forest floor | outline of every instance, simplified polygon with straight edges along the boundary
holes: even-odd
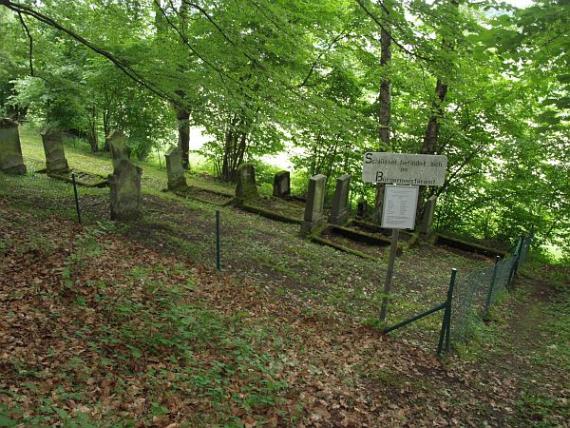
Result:
[[[34,172],[43,166],[43,153],[38,138],[24,133],[23,147],[29,174],[24,177],[0,176],[0,426],[187,426],[567,426],[570,414],[570,299],[567,268],[529,264],[518,276],[516,291],[494,308],[491,322],[482,325],[473,341],[440,360],[434,355],[440,316],[428,318],[387,337],[373,327],[380,298],[378,290],[387,266],[385,253],[375,262],[300,239],[297,225],[279,223],[230,207],[219,207],[163,192],[165,171],[156,166],[143,165],[144,217],[129,225],[108,222],[109,189],[80,189],[84,224],[76,224],[71,185]],[[442,301],[452,266],[464,272],[489,266],[490,260],[443,248],[424,245],[405,252],[398,259],[390,318],[392,323]],[[67,146],[69,164],[90,173],[110,174],[111,162],[105,155],[94,156]],[[214,270],[214,210],[222,214],[222,272]],[[233,189],[206,177],[193,175],[191,184],[229,192]]]

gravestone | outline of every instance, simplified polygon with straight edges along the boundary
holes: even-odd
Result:
[[[357,202],[357,210],[356,217],[361,218],[365,218],[368,214],[368,204],[367,200],[363,199],[362,199]]]
[[[256,185],[255,173],[255,169],[253,165],[249,164],[244,164],[239,167],[238,172],[237,178],[236,195],[237,199],[241,201],[258,197],[258,193]]]
[[[281,198],[285,198],[290,196],[291,189],[290,188],[290,171],[281,171],[276,173],[274,177],[273,186],[273,196]]]
[[[118,130],[114,130],[108,137],[110,151],[112,156],[113,164],[115,170],[119,164],[123,160],[130,160],[130,150],[127,144],[127,138],[122,131]]]
[[[333,199],[331,213],[329,219],[329,223],[340,225],[344,224],[348,219],[349,213],[349,196],[351,176],[349,175],[342,175],[341,177],[337,178],[336,183],[335,191]]]
[[[168,151],[165,156],[166,161],[167,177],[167,186],[169,190],[178,190],[187,188],[187,185],[185,176],[185,172],[182,161],[182,153],[179,147],[174,147]]]
[[[69,166],[65,156],[63,142],[63,134],[59,130],[49,129],[45,129],[41,134],[46,160],[47,174],[63,174],[69,172]]]
[[[141,213],[141,183],[142,169],[134,165],[128,160],[123,159],[117,165],[109,181],[111,192],[111,219],[116,220],[130,220],[139,217]]]
[[[24,175],[26,172],[26,168],[24,164],[18,128],[18,123],[8,118],[0,118],[0,171],[10,174]]]
[[[437,198],[435,195],[429,198],[426,202],[422,216],[419,226],[419,232],[423,235],[428,235],[431,233],[433,220]]]
[[[321,173],[310,178],[306,203],[305,205],[304,220],[301,227],[301,233],[304,235],[310,234],[324,224],[324,217],[323,213],[326,181],[327,177]]]

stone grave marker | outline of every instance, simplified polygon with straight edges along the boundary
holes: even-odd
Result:
[[[255,169],[253,165],[249,164],[244,164],[239,167],[238,172],[236,191],[236,198],[242,201],[258,197],[258,193],[256,185],[255,173]]]
[[[289,197],[291,192],[290,185],[290,171],[281,171],[276,173],[274,177],[273,186],[273,196],[281,198],[285,198]]]
[[[325,188],[327,177],[321,173],[310,178],[306,203],[305,205],[304,220],[301,227],[301,234],[306,235],[311,233],[318,228],[324,223],[324,217],[323,213],[325,192]]]
[[[419,232],[423,235],[430,235],[432,229],[433,220],[437,198],[435,195],[429,198],[426,202],[422,216],[419,226]]]
[[[114,130],[108,137],[109,144],[110,150],[112,156],[114,169],[116,169],[121,161],[130,159],[130,150],[127,144],[127,138],[122,131],[118,130]]]
[[[0,118],[0,171],[10,174],[23,175],[26,173],[26,168],[24,164],[18,128],[18,123],[8,118]]]
[[[167,184],[168,190],[182,190],[188,187],[186,182],[185,173],[182,161],[182,152],[178,146],[172,148],[165,154],[167,174]]]
[[[45,129],[41,134],[46,160],[47,174],[64,174],[70,171],[68,163],[65,157],[63,142],[63,134],[59,130],[51,129]]]
[[[340,225],[345,224],[350,213],[349,208],[349,196],[351,176],[347,174],[337,178],[336,183],[335,191],[333,199],[331,213],[329,219],[329,223]]]
[[[141,183],[142,169],[136,166],[128,160],[124,159],[119,162],[112,175],[109,181],[111,190],[111,219],[124,221],[134,219],[140,216],[141,212]]]

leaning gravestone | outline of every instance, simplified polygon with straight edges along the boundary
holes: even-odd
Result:
[[[18,123],[8,118],[0,118],[0,171],[10,174],[24,175],[26,172],[26,168],[24,164],[18,128]]]
[[[304,235],[310,234],[321,226],[324,222],[324,217],[323,213],[326,181],[327,177],[321,173],[310,178],[308,191],[304,215],[304,220],[301,227],[301,233]]]
[[[276,173],[274,177],[273,186],[273,196],[281,198],[286,198],[290,196],[291,189],[290,188],[290,171],[281,171]]]
[[[127,144],[127,138],[122,131],[118,130],[114,130],[107,138],[109,142],[110,151],[112,156],[113,164],[114,169],[116,169],[119,163],[123,160],[130,160],[130,150]]]
[[[419,226],[419,232],[423,235],[428,235],[431,233],[433,220],[437,198],[434,194],[434,196],[429,197],[425,205],[421,220]]]
[[[236,198],[241,201],[258,197],[258,193],[256,185],[255,173],[255,169],[253,165],[249,164],[244,164],[239,167],[238,172],[236,191]]]
[[[139,217],[141,213],[141,183],[142,169],[134,165],[128,160],[123,159],[117,165],[109,181],[111,190],[111,219],[116,220],[130,220]]]
[[[41,134],[46,160],[47,174],[63,174],[69,172],[69,166],[65,156],[63,142],[63,135],[59,130],[49,129],[45,129]]]
[[[167,184],[168,190],[182,190],[187,188],[187,185],[185,176],[185,172],[182,161],[182,153],[179,147],[174,147],[168,151],[165,156],[166,161],[167,177]]]
[[[330,217],[330,223],[340,225],[344,224],[348,220],[349,212],[348,200],[350,187],[351,175],[343,175],[337,179]]]

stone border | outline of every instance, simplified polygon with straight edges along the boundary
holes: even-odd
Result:
[[[487,247],[482,245],[457,238],[441,233],[435,233],[432,239],[433,245],[438,246],[446,245],[447,246],[458,249],[476,254],[480,254],[489,257],[497,257],[495,256],[505,257],[508,252]]]
[[[377,257],[361,252],[326,239],[320,236],[310,235],[309,240],[316,243],[334,248],[341,251],[366,259],[371,260],[378,261],[378,257]]]
[[[257,214],[264,217],[274,220],[286,223],[295,224],[302,224],[303,220],[300,218],[296,218],[283,215],[260,207],[249,205],[245,203],[240,203],[237,207],[251,213]]]
[[[71,174],[75,172],[76,176],[76,184],[84,187],[93,188],[101,188],[109,186],[109,179],[103,176],[82,171],[78,171],[72,170],[65,174],[48,173],[46,169],[36,170],[36,173],[45,174],[49,177],[52,178],[70,183],[74,183],[73,182]],[[80,176],[76,174],[87,175],[101,179],[101,181],[93,184],[81,180]]]
[[[218,191],[208,189],[196,186],[189,186],[185,189],[173,190],[164,189],[163,192],[170,192],[179,197],[186,199],[190,199],[209,204],[217,206],[223,207],[231,205],[234,201],[234,195]],[[221,203],[217,203],[210,200],[204,199],[193,194],[192,193],[193,191],[197,191],[209,193],[218,196],[223,197],[228,199],[228,201]]]

